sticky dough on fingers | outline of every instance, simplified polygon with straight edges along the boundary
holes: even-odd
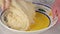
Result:
[[[11,0],[5,0],[6,4],[5,2],[5,9],[8,9],[11,4]]]
[[[2,10],[3,11],[9,7],[11,2],[11,0],[0,0],[0,6]]]
[[[4,0],[0,0],[0,8],[3,8],[4,4],[5,4]]]

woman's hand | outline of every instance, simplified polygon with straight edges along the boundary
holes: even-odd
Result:
[[[58,21],[60,21],[60,0],[55,0],[55,2],[53,6],[52,7],[53,19],[56,15],[58,17]]]

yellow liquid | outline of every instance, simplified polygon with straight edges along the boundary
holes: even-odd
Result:
[[[34,19],[35,23],[31,24],[28,30],[26,31],[32,31],[39,30],[45,28],[47,28],[49,26],[50,22],[49,18],[45,15],[41,13],[37,12],[36,11],[36,15]]]

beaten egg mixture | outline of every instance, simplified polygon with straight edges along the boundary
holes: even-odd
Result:
[[[50,23],[50,22],[49,18],[45,15],[41,13],[37,12],[36,11],[36,15],[34,19],[35,23],[30,25],[29,29],[26,31],[31,31],[40,30],[48,27]]]

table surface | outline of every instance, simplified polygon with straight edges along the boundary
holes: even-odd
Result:
[[[48,30],[42,33],[39,34],[60,34],[60,23],[57,23],[57,24]],[[0,33],[1,34],[3,34],[1,30]]]
[[[46,31],[40,34],[60,34],[60,23],[57,23],[55,26]]]

